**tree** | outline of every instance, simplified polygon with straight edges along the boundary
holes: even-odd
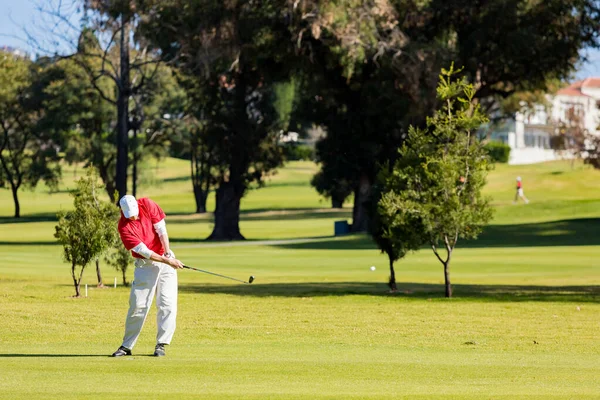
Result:
[[[206,204],[210,190],[216,185],[218,176],[216,146],[209,134],[209,123],[206,116],[209,111],[209,99],[206,95],[206,91],[199,86],[201,82],[197,79],[179,72],[177,76],[178,82],[184,93],[183,105],[179,114],[170,115],[169,127],[172,131],[170,152],[172,156],[182,158],[190,161],[190,170],[192,185],[196,207],[196,213],[203,213],[207,211]]]
[[[116,189],[120,198],[127,194],[127,177],[129,156],[129,145],[128,141],[130,128],[129,109],[130,97],[141,88],[141,83],[135,86],[131,83],[131,72],[133,68],[130,56],[132,29],[132,25],[136,17],[134,1],[122,1],[84,0],[83,2],[86,12],[91,12],[94,17],[92,24],[92,29],[110,33],[110,39],[104,51],[83,52],[79,49],[78,53],[85,58],[91,57],[102,61],[100,70],[88,69],[88,73],[94,86],[99,78],[108,77],[114,81],[116,88],[116,100],[111,98],[101,91],[102,96],[117,108],[116,133]],[[112,58],[109,53],[115,40],[117,41],[118,57]],[[139,62],[135,67],[140,68]],[[83,67],[89,63],[82,63]]]
[[[107,78],[98,80],[94,85],[90,82],[86,71],[80,64],[86,60],[60,59],[53,61],[44,72],[47,82],[45,107],[45,128],[60,132],[66,136],[65,159],[69,164],[84,163],[85,168],[92,166],[98,171],[110,200],[116,203],[117,193],[115,176],[116,158],[116,147],[114,129],[116,117],[114,108],[101,97],[99,90],[110,92],[114,90],[114,83]]]
[[[115,130],[117,115],[111,95],[117,91],[115,81],[106,76],[97,77],[94,81],[90,81],[89,72],[102,69],[102,60],[89,55],[101,52],[96,36],[90,31],[84,30],[79,39],[79,48],[81,53],[69,58],[50,58],[43,72],[46,82],[44,108],[44,128],[67,137],[64,149],[66,161],[71,164],[82,163],[86,166],[93,166],[97,169],[111,200],[116,203],[118,194],[116,176],[117,152],[117,136]],[[159,157],[165,154],[165,148],[168,144],[168,132],[163,116],[176,113],[179,99],[183,94],[172,74],[172,70],[167,65],[160,65],[152,80],[148,80],[140,89],[131,96],[129,116],[129,124],[134,134],[129,144],[132,169],[133,193],[137,188],[137,165],[148,157]],[[136,84],[142,78],[140,74],[134,73],[132,83]],[[146,66],[141,69],[155,68],[153,66]],[[137,51],[132,50],[133,54],[137,56]]]
[[[348,166],[344,164],[344,157],[338,157],[339,162],[332,166],[333,165],[322,166],[321,170],[311,179],[311,184],[317,191],[320,194],[326,198],[330,198],[332,203],[332,208],[343,208],[344,201],[353,193],[354,185],[350,180],[350,179],[344,176]],[[330,177],[326,174],[331,174],[334,176]]]
[[[144,2],[133,0],[75,0],[69,4],[51,0],[39,4],[38,8],[45,20],[47,32],[41,33],[51,39],[41,39],[26,30],[27,35],[34,46],[42,52],[57,55],[57,51],[72,47],[74,52],[60,57],[75,60],[86,73],[88,82],[97,90],[99,95],[112,106],[116,112],[114,130],[114,144],[116,152],[114,162],[115,178],[114,176],[115,190],[120,198],[127,193],[129,157],[129,132],[139,127],[139,115],[130,116],[130,109],[136,97],[148,82],[152,81],[161,63],[160,57],[155,53],[150,52],[147,45],[137,31],[138,25],[143,17],[140,13]],[[81,22],[82,28],[73,24],[73,14],[83,11]],[[112,81],[113,85],[108,91],[101,83],[107,80]]]
[[[167,154],[167,149],[174,141],[180,127],[177,123],[185,113],[186,101],[186,93],[177,80],[176,71],[166,64],[162,63],[157,66],[146,66],[141,69],[154,69],[153,79],[149,80],[131,97],[133,105],[129,111],[130,119],[130,127],[133,132],[133,136],[129,144],[131,159],[132,195],[136,195],[138,183],[138,164],[148,157],[159,159]],[[140,77],[135,73],[133,83],[135,84]],[[151,70],[143,73],[151,74]]]
[[[74,194],[74,202],[88,208],[88,211],[96,215],[97,230],[103,235],[104,247],[101,252],[95,259],[98,287],[104,287],[102,277],[100,265],[100,257],[104,254],[112,247],[117,244],[119,236],[116,227],[118,219],[120,215],[119,209],[112,202],[105,202],[98,200],[102,187],[97,184],[97,174],[95,168],[89,167],[86,180],[82,182],[82,186]]]
[[[285,23],[285,16],[281,12],[282,1],[262,2],[260,8],[248,1],[225,2],[213,0],[192,0],[148,1],[145,6],[152,10],[161,9],[144,21],[143,34],[160,49],[161,53],[173,57],[182,72],[197,79],[196,87],[202,90],[207,142],[217,155],[215,164],[217,188],[214,230],[208,238],[214,240],[231,240],[244,238],[239,229],[240,203],[250,184],[255,183],[262,184],[264,177],[282,163],[281,151],[277,145],[278,122],[272,99],[275,83],[288,80],[289,66],[279,61],[289,56],[290,46],[281,37],[289,37]]]
[[[410,38],[404,31],[412,22],[409,13],[418,9],[415,3],[397,11],[389,1],[341,2],[305,1],[302,12],[306,17],[297,18],[295,32],[299,32],[304,52],[312,62],[303,63],[304,103],[300,108],[313,121],[326,128],[327,136],[317,144],[317,157],[322,169],[312,183],[321,194],[332,198],[332,202],[339,204],[348,194],[348,188],[354,195],[352,232],[367,231],[369,210],[368,203],[372,186],[376,178],[379,164],[393,161],[411,123],[419,125],[433,109],[435,81],[431,73],[441,61],[430,55],[438,44],[417,30]]]
[[[397,154],[391,150],[400,145],[409,125],[422,126],[435,107],[434,90],[439,67],[454,62],[472,82],[477,83],[476,97],[486,109],[492,109],[506,98],[523,91],[546,91],[549,82],[566,78],[573,70],[579,58],[578,52],[585,47],[597,47],[600,16],[598,2],[594,0],[552,0],[544,2],[529,0],[491,1],[457,1],[437,0],[417,2],[365,2],[305,0],[300,2],[294,31],[313,63],[306,63],[308,74],[316,79],[324,77],[321,92],[307,99],[335,98],[333,112],[329,114],[329,120],[317,121],[328,128],[326,149],[336,149],[350,141],[357,144],[342,153],[354,168],[338,168],[339,151],[322,151],[318,155],[324,173],[331,193],[338,182],[344,185],[351,181],[355,187],[355,207],[353,228],[364,229],[364,194],[368,193],[377,173],[376,163],[393,162]],[[382,90],[368,96],[361,91],[373,70],[383,73],[387,70],[390,75]],[[373,124],[395,119],[389,115],[396,117],[394,127],[401,135],[385,135],[391,128],[372,129]],[[385,92],[397,102],[395,115],[386,109],[390,101],[376,101]],[[340,74],[347,79],[347,87],[333,78]],[[344,112],[354,122],[344,129]],[[370,156],[361,159],[362,153]]]
[[[80,179],[77,183],[77,189],[71,194],[74,198],[74,210],[58,212],[59,223],[55,228],[55,236],[63,246],[64,260],[71,263],[71,275],[76,292],[75,297],[80,297],[80,285],[83,273],[89,263],[99,258],[116,239],[116,232],[115,225],[119,212],[116,206],[108,202],[101,202],[98,198],[97,176],[95,171],[90,168],[86,177]]]
[[[396,274],[394,266],[395,262],[405,257],[409,252],[417,250],[428,242],[424,234],[424,229],[421,219],[416,215],[402,212],[402,210],[394,209],[394,204],[384,204],[380,202],[384,194],[397,189],[398,182],[388,164],[382,166],[370,195],[369,206],[369,232],[381,251],[388,256],[390,273],[388,282],[391,292],[397,292]]]
[[[61,171],[58,162],[60,160],[59,149],[61,142],[60,137],[53,136],[53,132],[44,130],[40,123],[43,112],[43,84],[40,80],[38,70],[42,68],[39,64],[32,63],[29,59],[16,56],[8,53],[0,52],[0,187],[10,186],[15,208],[14,215],[16,219],[21,216],[18,192],[22,186],[34,188],[41,179],[52,189],[57,187]]]
[[[458,72],[452,68],[442,71],[437,92],[442,107],[427,122],[427,130],[411,127],[407,140],[399,151],[399,157],[390,173],[383,175],[384,190],[378,204],[384,238],[392,250],[390,258],[403,255],[406,249],[415,249],[421,240],[428,242],[444,268],[445,290],[446,297],[452,297],[450,274],[451,255],[459,239],[475,239],[491,218],[493,213],[488,200],[481,192],[491,165],[484,149],[476,134],[481,125],[487,121],[474,98],[476,89],[464,79],[455,79]],[[383,251],[389,251],[379,240],[378,243]]]
[[[115,243],[115,247],[112,251],[108,252],[105,256],[105,260],[108,264],[114,268],[122,274],[122,281],[124,286],[129,286],[129,282],[127,280],[127,271],[129,266],[133,259],[130,252],[120,243]]]

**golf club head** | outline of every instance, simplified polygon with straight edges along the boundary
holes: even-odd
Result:
[[[248,282],[250,284],[254,281],[255,277],[254,276],[250,276]]]

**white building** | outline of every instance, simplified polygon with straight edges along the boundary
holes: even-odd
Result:
[[[548,96],[549,108],[539,105],[524,112],[519,112],[502,124],[495,126],[491,135],[491,139],[509,144],[511,148],[509,164],[529,164],[558,159],[562,156],[551,149],[550,140],[560,123],[569,123],[571,115],[575,114],[580,117],[584,129],[591,134],[600,135],[600,78],[586,78],[560,90],[554,96]]]

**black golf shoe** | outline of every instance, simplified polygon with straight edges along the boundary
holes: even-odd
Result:
[[[125,348],[127,347],[120,346],[119,349],[112,354],[112,357],[116,357],[129,356],[132,354],[130,349]]]
[[[157,344],[154,351],[153,356],[159,357],[164,356],[166,355],[165,348],[165,344]]]

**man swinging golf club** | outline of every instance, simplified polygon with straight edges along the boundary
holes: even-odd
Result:
[[[157,324],[158,328],[157,339],[154,356],[165,356],[164,346],[170,344],[176,325],[177,301],[177,269],[183,268],[182,262],[176,259],[174,253],[170,250],[168,236],[164,219],[165,215],[161,208],[153,201],[147,198],[141,198],[137,200],[132,195],[124,195],[119,202],[122,213],[118,226],[120,237],[126,249],[131,251],[135,261],[134,279],[131,289],[128,312],[125,325],[125,332],[122,344],[111,356],[118,357],[129,355],[137,340],[155,295],[157,299]]]

